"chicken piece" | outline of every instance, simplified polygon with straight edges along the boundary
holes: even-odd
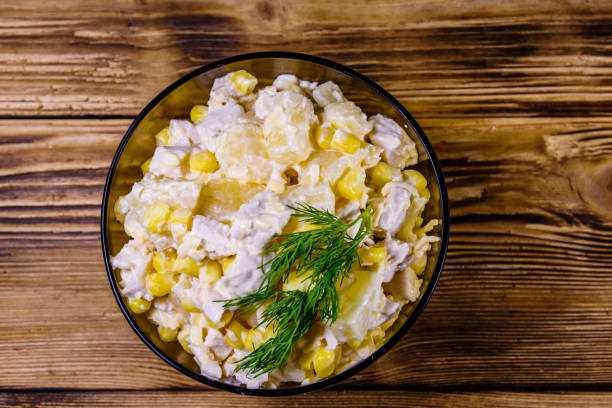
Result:
[[[413,270],[409,267],[397,272],[393,278],[389,283],[385,285],[385,289],[388,290],[395,299],[402,303],[413,302],[417,300],[420,293],[420,287],[422,283],[422,280],[418,278]]]
[[[227,344],[223,335],[218,329],[212,328],[208,328],[206,338],[204,344],[207,347],[214,353],[218,360],[224,361],[232,352],[232,348]]]
[[[238,361],[247,356],[249,352],[245,350],[234,350],[233,354],[224,362],[223,369],[227,377],[235,377],[237,383],[244,385],[248,388],[260,388],[264,383],[268,381],[269,376],[268,372],[257,377],[252,377],[242,370],[235,370],[238,365]]]
[[[154,298],[146,288],[145,283],[145,277],[151,259],[151,255],[143,244],[136,240],[131,240],[125,244],[117,255],[111,258],[111,263],[114,269],[120,269],[122,292],[128,299],[137,299],[142,298],[150,301]]]
[[[384,275],[383,282],[388,282],[393,279],[394,276],[397,271],[406,268],[412,260],[411,253],[412,255],[412,249],[411,244],[393,239],[387,234],[384,244],[387,253],[387,257],[384,263],[383,270]]]
[[[190,122],[185,120],[171,120],[167,132],[169,136],[167,146],[174,146],[188,148],[190,147],[192,141],[197,137],[196,132],[194,125]]]
[[[262,262],[265,262],[259,254],[255,255],[243,247],[239,249],[235,259],[226,271],[221,279],[214,284],[214,288],[226,299],[245,296],[256,291],[259,287],[264,276],[260,268]]]
[[[373,131],[369,136],[371,143],[384,149],[382,155],[386,162],[392,166],[402,169],[407,166],[416,165],[418,157],[415,143],[397,123],[391,119],[378,114],[372,117],[370,122],[374,125]]]
[[[381,189],[382,199],[375,211],[373,219],[373,225],[379,229],[387,232],[392,237],[394,237],[402,225],[406,217],[406,213],[410,209],[413,197],[418,196],[418,193],[414,187],[406,183],[398,182],[389,182]]]
[[[196,345],[190,345],[189,348],[193,352],[194,358],[200,369],[201,374],[210,378],[217,379],[217,380],[221,378],[223,374],[221,364],[217,361],[215,359],[211,352],[210,348],[204,345],[194,346]]]
[[[288,221],[291,215],[291,211],[287,206],[287,201],[281,198],[277,195],[269,191],[265,191],[256,195],[249,201],[241,206],[234,218],[231,229],[231,239],[236,242],[240,242],[250,253],[258,255],[273,236],[281,233],[283,228]]]
[[[179,328],[185,324],[188,320],[187,314],[172,301],[168,298],[157,298],[154,303],[154,307],[149,315],[149,319],[154,322],[158,326],[174,330]]]
[[[270,114],[274,107],[275,101],[275,97],[278,93],[275,87],[269,86],[259,91],[255,102],[253,108],[255,115],[258,119],[263,120]]]
[[[378,296],[377,309],[375,310],[368,327],[368,330],[371,330],[383,324],[389,320],[399,311],[401,307],[400,303],[396,302],[385,295],[381,287],[378,292]]]
[[[194,142],[200,149],[215,152],[217,144],[216,141],[217,137],[224,131],[237,123],[244,113],[243,107],[236,103],[232,103],[214,110],[210,111],[204,119],[197,123],[195,127],[195,133],[193,137]]]
[[[216,78],[211,89],[208,104],[210,110],[214,110],[229,104],[234,103],[244,97],[249,95],[254,89],[257,83],[257,79],[246,71],[241,70],[226,74],[222,77]]]
[[[196,307],[204,313],[208,319],[214,323],[219,323],[225,310],[222,302],[218,302],[218,300],[226,300],[230,298],[222,294],[213,287],[203,284],[198,281],[194,281],[193,287],[187,292],[189,297],[191,298]]]
[[[214,258],[226,257],[236,253],[236,245],[230,236],[230,227],[211,218],[205,216],[197,215],[193,217],[192,230],[187,235],[194,235],[200,239],[200,245],[209,257]]]
[[[161,146],[156,148],[156,149],[149,165],[149,171],[156,176],[162,176],[174,179],[179,179],[184,175],[183,166],[183,161],[185,158],[187,153],[187,149],[183,147],[167,147]]]

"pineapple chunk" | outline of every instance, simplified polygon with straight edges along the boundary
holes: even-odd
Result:
[[[287,291],[298,290],[303,291],[307,291],[310,283],[310,279],[308,279],[309,273],[303,273],[298,276],[295,272],[291,272],[286,281],[282,285],[282,290]]]
[[[376,303],[377,295],[383,280],[384,275],[380,271],[356,270],[353,274],[354,278],[353,282],[347,287],[340,290],[341,308],[338,318],[331,328],[338,339],[344,339],[349,340],[354,339],[360,341],[365,338],[373,311],[377,307]]]
[[[345,101],[343,94],[339,87],[334,82],[328,81],[320,85],[315,88],[312,93],[313,97],[316,102],[320,107],[324,107],[332,103],[339,103]]]
[[[287,198],[292,202],[305,202],[317,208],[328,211],[333,214],[335,213],[335,195],[328,183],[324,182],[311,185],[297,185],[289,187],[284,195]]]
[[[279,163],[289,165],[296,164],[308,158],[313,149],[310,140],[310,133],[311,127],[317,120],[312,102],[306,97],[298,93],[290,91],[281,91],[275,98],[275,106],[265,119],[263,125],[263,132],[266,140],[268,153],[271,158]]]
[[[317,128],[315,132],[315,139],[318,145],[323,149],[330,149],[335,130],[333,126],[329,123],[325,123]]]
[[[241,205],[252,199],[255,195],[264,190],[265,186],[258,184],[247,183],[243,184],[235,180],[225,178],[210,181],[202,187],[196,209],[196,213],[212,218],[218,221],[230,221]]]
[[[360,199],[365,189],[365,172],[359,168],[352,168],[340,178],[336,184],[336,187],[340,196],[349,200],[353,200]]]
[[[252,182],[264,184],[269,180],[271,169],[268,158],[266,156],[266,143],[261,134],[261,130],[259,126],[252,124],[242,123],[233,126],[226,130],[218,137],[217,142],[216,158],[221,167],[221,170],[228,176],[243,182]]]
[[[336,128],[341,129],[363,140],[365,135],[372,130],[373,124],[367,120],[366,116],[354,102],[336,102],[326,105],[323,114],[323,120],[332,123]]]

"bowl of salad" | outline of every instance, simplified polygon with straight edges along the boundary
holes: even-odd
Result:
[[[233,392],[265,396],[288,395],[324,388],[356,373],[388,351],[412,325],[432,295],[444,262],[448,239],[448,206],[443,176],[431,146],[415,120],[389,93],[362,75],[342,65],[313,56],[280,52],[266,52],[236,56],[209,64],[182,77],[154,98],[133,122],[120,143],[109,170],[102,203],[102,247],[111,288],[125,318],[143,342],[169,365],[202,383]]]

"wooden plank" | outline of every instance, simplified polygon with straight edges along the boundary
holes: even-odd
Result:
[[[41,6],[37,1],[3,1],[0,13],[0,116],[134,116],[163,88],[190,70],[217,59],[246,52],[269,50],[299,51],[330,58],[349,65],[376,80],[401,100],[417,117],[466,116],[588,116],[609,115],[612,105],[612,58],[608,39],[612,33],[612,2],[571,0],[458,2],[453,0],[425,1],[380,0],[355,3],[347,0],[335,1],[332,5],[304,0],[293,1],[289,7],[283,0],[182,2],[180,7],[162,0],[142,2],[108,1],[103,4],[74,0]]]
[[[441,160],[449,186],[452,222],[448,261],[434,298],[410,333],[382,359],[340,386],[361,389],[437,387],[519,387],[526,389],[549,387],[612,387],[612,324],[609,319],[612,308],[612,251],[609,177],[612,165],[608,151],[612,143],[612,117],[590,118],[498,118],[428,119],[421,121]],[[107,167],[129,120],[0,120],[0,272],[2,288],[0,330],[0,388],[5,389],[58,388],[93,389],[155,389],[204,387],[169,368],[142,344],[123,319],[109,289],[102,260],[98,232],[99,205]],[[69,398],[86,398],[72,393]]]
[[[612,394],[608,393],[567,392],[561,393],[489,392],[447,392],[361,391],[357,394],[353,391],[325,391],[288,397],[268,398],[248,397],[217,391],[190,392],[184,391],[161,391],[155,392],[50,392],[0,394],[0,405],[14,407],[106,407],[110,406],[121,408],[151,406],[178,406],[187,408],[207,406],[228,407],[260,407],[264,404],[268,407],[312,407],[331,408],[354,407],[356,403],[361,407],[452,407],[456,408],[491,407],[498,408],[524,406],[536,406],[544,408],[569,407],[609,407]]]

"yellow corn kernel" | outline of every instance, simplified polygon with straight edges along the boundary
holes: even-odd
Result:
[[[222,269],[221,265],[217,262],[211,260],[206,263],[204,267],[200,271],[200,276],[199,274],[200,281],[208,284],[212,284],[220,279],[222,275]]]
[[[190,118],[193,123],[203,120],[207,115],[208,111],[208,107],[204,105],[194,105],[191,110],[190,113]]]
[[[219,169],[219,164],[214,153],[207,151],[202,151],[190,155],[189,162],[190,170],[194,171],[198,171],[208,173],[212,173]]]
[[[369,248],[360,248],[358,251],[359,256],[362,263],[370,264],[371,263],[379,263],[383,261],[386,257],[387,253],[385,247],[373,247]]]
[[[153,256],[153,268],[158,272],[167,272],[171,271],[172,267],[173,260],[168,256],[162,252],[155,252]]]
[[[194,277],[198,277],[201,266],[195,261],[190,257],[188,256],[184,258],[174,260],[172,271],[179,273],[184,273],[190,276]]]
[[[360,149],[361,145],[361,141],[356,137],[348,133],[341,130],[337,130],[333,135],[331,142],[331,148],[344,152],[348,154],[354,154]]]
[[[331,147],[332,139],[334,135],[335,129],[332,125],[327,124],[317,128],[315,132],[315,139],[318,145],[323,149],[330,149]]]
[[[130,299],[128,303],[128,308],[129,306],[130,310],[136,314],[140,314],[144,313],[149,310],[151,306],[151,302],[147,300],[143,299]]]
[[[305,371],[309,371],[313,370],[313,353],[311,350],[310,352],[306,352],[301,355],[298,359],[298,363],[301,368]]]
[[[146,227],[151,231],[157,233],[163,232],[166,222],[170,213],[170,209],[168,205],[163,202],[159,201],[149,207],[145,212],[143,216],[143,221]]]
[[[178,333],[177,338],[178,341],[184,350],[189,354],[193,354],[191,350],[189,348],[189,344],[187,341],[187,337],[189,337],[190,333],[190,328],[186,326]]]
[[[154,296],[159,297],[169,294],[172,288],[176,283],[175,277],[172,274],[156,272],[149,275],[146,280],[146,284],[147,288]]]
[[[172,329],[160,326],[159,325],[157,330],[160,338],[160,339],[165,342],[170,342],[176,340],[178,332],[178,330],[176,329]]]
[[[355,339],[351,339],[346,342],[347,345],[353,349],[358,349],[361,343],[361,341]]]
[[[323,378],[330,376],[333,372],[335,368],[335,351],[329,351],[322,347],[318,347],[315,351],[313,357],[313,365],[315,372],[318,376]]]
[[[369,178],[374,185],[379,188],[383,186],[392,180],[396,174],[399,174],[399,171],[388,164],[384,162],[380,162],[368,171]]]
[[[421,191],[426,188],[427,184],[427,181],[425,177],[418,171],[411,169],[409,169],[402,172],[405,177],[411,180],[419,192],[423,192]]]
[[[247,331],[247,329],[241,324],[235,320],[231,322],[226,330],[225,339],[227,344],[235,348],[240,349],[244,348],[244,341]]]
[[[181,304],[183,308],[186,312],[193,313],[198,313],[202,312],[200,310],[195,304],[188,296],[185,296],[180,299],[181,300]]]
[[[357,168],[352,168],[337,181],[336,186],[338,191],[341,196],[349,200],[354,200],[358,199],[362,196],[364,189],[365,175]]]
[[[192,214],[190,210],[186,208],[178,208],[173,210],[169,217],[169,223],[179,223],[187,225],[189,227],[191,223],[192,219]]]
[[[245,71],[238,71],[231,76],[231,80],[240,94],[245,95],[251,93],[254,89],[257,83],[257,79],[249,73]]]
[[[259,330],[255,329],[251,329],[247,331],[244,342],[245,348],[251,352],[260,347],[265,341],[264,334]]]
[[[416,275],[421,275],[425,269],[427,262],[427,257],[428,256],[424,255],[419,258],[418,258],[410,265]]]
[[[224,274],[234,261],[235,260],[235,256],[233,256],[226,258],[222,263],[222,269]]]
[[[142,174],[144,175],[149,172],[149,167],[152,159],[150,158],[149,158],[142,163],[140,167],[141,167]]]
[[[156,145],[159,146],[163,146],[167,144],[169,140],[169,136],[170,137],[168,132],[169,128],[165,127],[156,134],[155,137]]]

